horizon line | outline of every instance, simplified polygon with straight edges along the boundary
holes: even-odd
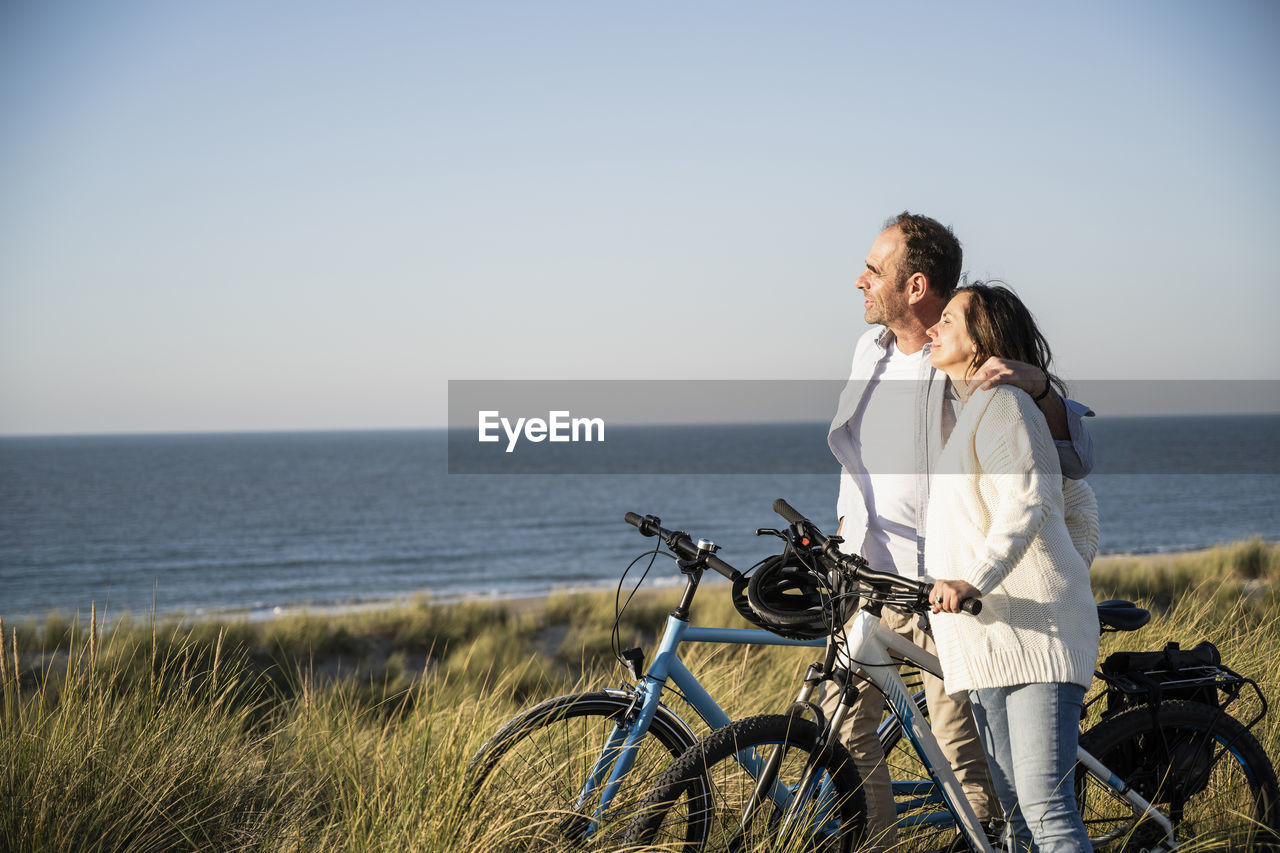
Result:
[[[450,426],[446,424],[425,426],[297,427],[241,427],[220,429],[198,428],[160,430],[150,429],[83,431],[12,432],[0,431],[0,439],[79,438],[120,438],[272,435],[437,432],[473,430],[473,426]],[[782,426],[827,425],[827,420],[776,421],[756,420],[737,421],[685,421],[673,422],[627,421],[608,424],[612,428],[628,428]],[[1092,416],[1094,420],[1113,420],[1234,417],[1280,417],[1280,411],[1255,411],[1156,413],[1124,413]]]

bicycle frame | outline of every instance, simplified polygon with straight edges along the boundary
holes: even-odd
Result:
[[[688,641],[729,645],[762,645],[821,648],[826,640],[790,640],[760,629],[705,628],[692,626],[674,613],[668,619],[654,659],[633,693],[633,710],[613,730],[577,800],[579,809],[601,784],[605,785],[597,808],[583,835],[590,838],[634,762],[638,747],[652,721],[668,683],[676,687],[712,729],[722,728],[732,722],[679,657],[679,647]],[[893,782],[898,794],[906,788],[924,798],[942,802],[974,850],[994,852],[985,832],[923,715],[917,710],[912,693],[898,671],[904,661],[937,676],[941,670],[936,656],[882,625],[878,617],[864,609],[847,625],[845,642],[836,659],[847,667],[852,660],[870,683],[882,692],[932,782]],[[1158,824],[1167,836],[1159,849],[1172,850],[1178,847],[1171,822],[1084,749],[1078,748],[1077,758],[1082,768],[1102,782],[1115,797]],[[784,826],[795,808],[814,793],[808,784],[791,791],[772,780],[769,757],[748,749],[737,758],[752,775],[762,780],[756,796],[772,800],[784,813]],[[829,731],[838,731],[851,706],[842,703],[829,720]],[[744,820],[758,804],[759,800],[744,813]],[[946,823],[948,818],[939,815],[935,822]]]
[[[755,645],[813,647],[825,647],[826,640],[791,640],[761,629],[743,629],[692,626],[687,619],[673,613],[668,618],[654,658],[644,676],[636,685],[632,711],[611,732],[575,804],[577,809],[590,799],[603,781],[604,786],[599,803],[584,833],[584,839],[593,834],[626,775],[633,766],[639,744],[646,735],[661,702],[662,693],[669,683],[673,684],[713,731],[733,722],[679,657],[679,648],[684,643],[706,643],[728,645]],[[690,582],[696,586],[698,580],[692,577]]]
[[[838,660],[851,670],[861,669],[867,679],[882,692],[930,777],[941,791],[945,804],[974,848],[985,852],[991,850],[984,831],[930,728],[917,710],[911,693],[897,670],[903,659],[938,677],[942,669],[936,657],[883,625],[877,616],[862,608],[846,628],[846,640]],[[842,704],[832,716],[829,726],[831,731],[838,731],[851,706]]]
[[[884,627],[876,616],[862,608],[846,630],[846,641],[842,654],[846,667],[851,660],[884,695],[935,786],[941,789],[941,798],[974,849],[984,851],[992,850],[981,825],[931,730],[917,709],[912,696],[898,670],[903,659],[936,676],[941,672],[937,658],[900,635]],[[1077,748],[1077,762],[1089,773],[1105,784],[1115,797],[1156,822],[1166,833],[1164,849],[1174,850],[1178,846],[1170,820],[1124,783],[1118,776],[1082,748]],[[837,732],[850,707],[842,704],[832,716],[829,729]],[[935,797],[938,791],[926,791],[923,782],[895,783],[905,785],[911,793]]]

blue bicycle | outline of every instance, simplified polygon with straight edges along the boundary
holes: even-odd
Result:
[[[978,820],[897,666],[903,659],[937,675],[938,659],[880,624],[879,613],[884,606],[915,614],[927,614],[932,583],[871,570],[861,558],[844,554],[807,519],[780,499],[775,506],[810,551],[792,550],[793,561],[756,571],[748,588],[749,605],[762,622],[797,637],[826,633],[842,651],[806,675],[807,687],[826,681],[840,689],[840,706],[827,718],[803,696],[786,714],[748,717],[710,734],[660,776],[623,839],[631,849],[660,844],[664,850],[798,850],[849,853],[867,840],[857,768],[835,735],[860,689],[879,689],[901,722],[903,745],[913,752],[927,779],[893,783],[901,813],[900,826],[957,831],[957,847],[992,853],[993,840]],[[1080,736],[1074,787],[1094,849],[1169,851],[1180,849],[1280,850],[1280,789],[1271,762],[1249,729],[1266,715],[1266,700],[1255,683],[1222,665],[1216,649],[1206,642],[1189,651],[1172,644],[1159,652],[1117,652],[1103,662],[1098,675],[1106,687],[1101,721]],[[1134,630],[1149,616],[1125,601],[1100,605],[1100,622],[1111,630]],[[711,848],[689,845],[678,834],[695,816],[710,820]],[[1250,691],[1261,708],[1248,722],[1241,722],[1222,709]],[[893,849],[915,849],[920,839],[911,834]],[[709,803],[700,795],[710,777],[714,796]],[[977,615],[981,602],[972,600],[965,609]]]
[[[555,697],[532,707],[502,726],[470,760],[467,779],[472,818],[502,829],[510,849],[537,850],[607,848],[615,844],[656,778],[698,740],[689,724],[663,702],[663,691],[674,687],[712,730],[723,728],[733,722],[683,662],[679,650],[684,643],[823,647],[826,639],[796,641],[765,630],[701,627],[690,624],[690,609],[705,571],[710,569],[741,585],[745,575],[715,555],[719,547],[707,540],[693,541],[686,533],[662,528],[660,518],[627,513],[626,520],[646,536],[659,538],[675,557],[685,580],[680,602],[669,616],[654,657],[646,671],[640,649],[621,650],[619,655],[637,682],[632,690],[608,689]],[[683,819],[672,815],[667,827],[693,849],[706,842],[712,787],[705,778],[692,784],[691,807]]]

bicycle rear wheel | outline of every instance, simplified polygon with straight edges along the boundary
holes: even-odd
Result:
[[[738,721],[702,740],[661,776],[625,835],[625,845],[661,845],[663,850],[693,851],[703,848],[680,843],[681,829],[700,807],[693,793],[698,780],[707,776],[712,786],[706,849],[743,851],[776,850],[834,853],[850,851],[862,840],[865,830],[865,808],[860,778],[851,757],[838,742],[819,749],[819,728],[811,722],[792,716],[759,716]],[[755,796],[758,770],[776,750],[780,748],[778,769],[772,795]]]
[[[591,826],[613,761],[600,761],[610,742],[617,743],[631,725],[632,695],[618,691],[603,691],[558,697],[539,704],[508,722],[481,747],[469,764],[466,785],[470,819],[486,831],[485,841],[502,838],[499,849],[527,851],[612,849],[655,779],[696,741],[681,720],[665,706],[660,706],[637,750],[636,760],[596,826]],[[704,779],[694,778],[690,784],[690,800],[698,805],[688,820],[673,829],[685,842],[700,844],[705,834],[708,788]]]
[[[1172,820],[1179,839],[1217,850],[1277,849],[1280,844],[1280,792],[1273,767],[1258,741],[1234,718],[1212,706],[1194,702],[1172,701],[1159,704],[1157,715],[1142,705],[1105,720],[1081,736],[1080,745]],[[1096,849],[1138,850],[1163,837],[1162,829],[1113,796],[1109,787],[1076,766],[1076,787],[1082,814]]]

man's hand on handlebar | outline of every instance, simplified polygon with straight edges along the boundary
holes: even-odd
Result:
[[[961,603],[967,599],[979,599],[982,594],[976,587],[962,580],[937,580],[934,585],[930,595],[932,613],[959,613],[961,609]]]

